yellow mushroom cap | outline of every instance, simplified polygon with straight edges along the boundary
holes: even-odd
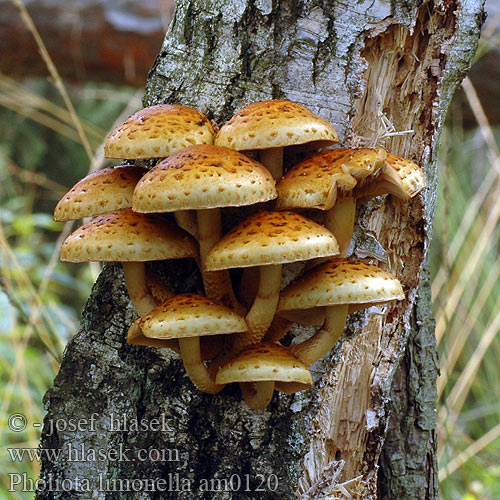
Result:
[[[168,339],[195,337],[243,332],[248,329],[244,318],[232,310],[226,307],[197,294],[180,294],[166,301],[132,324],[132,331],[140,329],[147,338]]]
[[[300,104],[286,100],[270,100],[253,103],[241,109],[221,128],[216,137],[215,144],[238,150],[250,150],[263,149],[310,143],[314,143],[314,147],[324,147],[338,142],[338,136],[333,126],[327,121],[316,115]]]
[[[133,197],[133,209],[140,212],[162,212],[191,209],[200,209],[231,206],[242,206],[266,201],[276,198],[277,194],[273,177],[267,169],[258,162],[236,151],[227,148],[210,145],[193,145],[182,150],[161,162],[145,175],[137,185]]]
[[[291,212],[271,212],[261,211],[246,219],[235,227],[213,246],[208,255],[205,263],[207,271],[212,271],[240,267],[245,267],[284,263],[307,260],[319,257],[324,257],[338,254],[338,244],[333,234],[322,226],[298,214]]]
[[[342,304],[373,304],[404,299],[404,293],[399,280],[390,273],[375,266],[359,260],[349,260],[339,258],[325,263],[316,267],[310,272],[293,282],[282,292],[278,306],[278,311],[314,308],[315,307]]]
[[[426,183],[423,171],[418,165],[410,160],[390,154],[388,154],[384,167],[379,175],[371,182],[356,190],[356,197],[365,198],[383,194],[392,194],[397,197],[402,199],[407,200],[415,196],[426,186]]]
[[[383,166],[387,155],[386,150],[365,148],[361,149],[338,148],[320,152],[313,155],[295,166],[287,172],[277,185],[278,195],[277,208],[316,208],[324,210],[330,209],[335,203],[338,192],[345,194],[353,190],[355,186],[364,183],[370,178],[377,175]]]
[[[311,387],[312,383],[312,377],[306,365],[296,358],[285,348],[279,344],[264,342],[255,345],[241,352],[237,357],[230,361],[220,368],[216,376],[216,384],[225,384],[235,382],[250,382],[269,381],[292,382],[304,384],[304,389]]]
[[[72,233],[63,243],[60,254],[61,260],[72,262],[101,261],[147,261],[177,258],[195,257],[198,253],[197,245],[194,239],[185,231],[167,221],[161,215],[135,213],[130,209],[125,209],[98,216],[90,222],[82,226]]]
[[[213,144],[215,132],[208,118],[198,111],[189,107],[176,104],[162,104],[145,108],[135,113],[122,124],[112,131],[107,140],[104,148],[106,157],[117,158],[137,159],[166,157],[192,144]]]
[[[78,181],[58,203],[54,211],[54,220],[59,221],[73,220],[86,217],[90,217],[132,206],[132,194],[137,183],[148,170],[137,166],[128,165],[102,169],[89,175]]]

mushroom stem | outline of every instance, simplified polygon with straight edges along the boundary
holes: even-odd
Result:
[[[248,331],[241,334],[236,334],[232,336],[233,343],[231,351],[233,355],[238,353],[248,347],[261,341],[272,322],[277,308],[281,283],[282,267],[281,263],[272,265],[260,266],[260,276],[259,287],[257,295],[251,308],[245,318],[248,326]]]
[[[207,368],[202,362],[200,346],[200,337],[188,337],[186,338],[179,338],[179,344],[184,366],[189,377],[196,387],[203,392],[214,394],[220,391],[225,386],[216,384],[214,380],[210,375]]]
[[[258,266],[256,267],[248,267],[244,268],[242,273],[240,282],[238,295],[243,305],[249,309],[253,303],[257,294],[258,287],[259,281],[259,270]]]
[[[347,319],[349,304],[326,306],[326,317],[322,328],[311,337],[302,343],[290,346],[289,351],[296,357],[309,367],[329,352],[333,348],[343,331]]]
[[[222,232],[221,227],[220,208],[211,208],[209,209],[197,210],[198,229],[201,261],[204,264],[207,254],[214,244],[217,243],[221,237]]]
[[[354,225],[356,206],[356,201],[354,197],[348,196],[338,198],[334,206],[326,212],[324,226],[334,234],[337,240],[339,247],[340,257],[346,257],[347,253],[352,236]]]
[[[145,262],[132,262],[122,262],[125,281],[130,299],[135,308],[140,316],[146,315],[156,307],[157,303],[147,286],[146,281]]]
[[[288,332],[294,323],[283,317],[276,315],[273,319],[271,324],[268,330],[263,339],[263,341],[268,342],[277,342],[281,340]]]
[[[179,210],[174,213],[174,215],[177,225],[188,232],[190,234],[196,239],[199,240],[197,221],[196,217],[193,211],[189,210]]]
[[[276,147],[274,148],[269,148],[259,151],[259,158],[261,163],[270,171],[276,181],[282,178],[283,172],[283,147]]]
[[[205,271],[205,263],[206,257],[211,248],[218,242],[222,235],[220,212],[219,208],[197,210],[199,240],[202,277],[206,296],[210,299],[221,302],[231,307],[241,314],[245,313],[242,306],[239,303],[234,293],[228,270],[219,271]]]
[[[240,386],[244,400],[251,409],[256,410],[260,410],[266,408],[271,401],[274,391],[275,381],[256,381],[254,390],[253,383],[248,382],[240,383]]]

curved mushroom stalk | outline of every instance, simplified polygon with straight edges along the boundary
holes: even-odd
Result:
[[[283,317],[276,315],[273,320],[270,326],[263,339],[263,341],[268,342],[277,342],[281,340],[288,332],[294,323]]]
[[[129,296],[132,303],[140,316],[147,314],[157,306],[157,303],[147,286],[146,281],[145,262],[122,262],[125,281]]]
[[[222,302],[241,314],[245,311],[237,299],[233,289],[229,273],[227,270],[217,271],[206,271],[204,265],[207,255],[210,250],[220,239],[222,235],[220,212],[220,208],[197,210],[199,243],[200,249],[200,258],[202,265],[201,269],[203,282],[206,296],[210,299]]]
[[[316,308],[316,312],[313,316],[319,317],[324,308],[325,320],[321,329],[309,339],[299,344],[291,346],[290,351],[307,365],[311,365],[326,354],[335,344],[342,333],[349,312],[374,305],[391,301],[404,299],[404,293],[401,284],[397,278],[390,273],[360,260],[349,260],[342,258],[337,258],[318,266],[292,283],[282,292],[278,312],[292,312],[302,309]],[[296,316],[299,321],[301,316]]]
[[[142,316],[150,312],[160,303],[173,297],[174,293],[163,283],[162,283],[154,273],[147,269],[144,262],[122,262],[124,277],[129,297],[132,303],[140,316]],[[165,346],[170,348],[170,345]]]
[[[311,337],[302,343],[290,346],[290,352],[307,366],[310,366],[327,354],[334,346],[342,334],[347,318],[349,308],[348,304],[341,304],[326,307],[326,318],[322,328]]]
[[[281,179],[283,172],[283,147],[275,147],[264,149],[259,151],[259,157],[260,161],[271,173],[274,179],[277,180]]]
[[[232,354],[236,354],[248,347],[261,341],[272,322],[278,305],[282,271],[282,265],[280,264],[265,266],[260,266],[260,278],[258,292],[253,304],[245,319],[249,329],[246,333],[233,335]]]
[[[346,257],[352,236],[354,225],[356,209],[356,198],[349,196],[338,198],[334,206],[327,211],[325,217],[324,226],[334,234],[337,240],[339,247],[340,257]]]
[[[189,210],[180,210],[173,213],[176,221],[177,225],[186,231],[190,234],[197,240],[199,240],[198,228],[196,215],[193,211]]]
[[[214,394],[220,391],[224,386],[215,383],[208,370],[202,362],[199,337],[187,337],[178,339],[184,366],[189,377],[195,386],[200,390],[207,393]]]
[[[254,383],[244,382],[240,383],[240,387],[244,400],[251,409],[256,410],[260,410],[266,408],[270,402],[274,393],[275,381],[258,381]]]

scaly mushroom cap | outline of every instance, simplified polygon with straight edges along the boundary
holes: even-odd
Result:
[[[216,384],[225,384],[235,382],[250,382],[269,381],[294,382],[304,384],[304,390],[312,386],[312,377],[306,365],[296,358],[285,348],[279,344],[263,342],[255,345],[243,351],[235,358],[224,365],[218,372],[216,376]]]
[[[289,285],[282,293],[278,307],[278,311],[306,309],[323,306],[342,304],[371,304],[404,299],[404,293],[399,280],[390,273],[370,264],[357,260],[335,259],[319,266]]]
[[[78,181],[58,203],[54,211],[54,220],[59,221],[75,220],[86,217],[91,217],[116,210],[132,207],[132,194],[137,183],[148,170],[141,167],[128,165],[102,169],[89,175]]]
[[[160,212],[193,209],[201,209],[232,206],[242,206],[266,201],[276,198],[277,194],[273,177],[265,167],[256,161],[228,148],[209,145],[194,145],[180,151],[161,162],[145,175],[138,184],[134,193],[133,202],[133,209],[140,212]]]
[[[216,303],[203,296],[195,294],[180,294],[166,301],[144,316],[140,318],[130,327],[134,330],[140,329],[146,337],[161,339],[169,339],[195,337],[243,332],[247,330],[245,319],[232,310]]]
[[[345,195],[356,186],[363,183],[377,174],[383,166],[387,155],[386,150],[365,148],[359,149],[338,148],[317,153],[293,167],[279,182],[277,186],[278,193],[277,208],[289,209],[294,208],[315,208],[327,210],[333,206],[337,198],[338,191]]]
[[[314,147],[324,147],[338,142],[338,136],[333,126],[327,121],[321,118],[299,104],[291,101],[283,100],[270,100],[253,103],[241,109],[221,128],[216,137],[215,144],[238,150],[255,150],[309,143],[314,143]]]
[[[322,226],[298,214],[291,212],[270,212],[262,211],[246,219],[235,227],[213,246],[206,259],[206,270],[211,271],[231,268],[278,264],[307,260],[319,257],[331,256],[338,254],[338,247],[335,237]]]
[[[413,162],[407,159],[390,154],[388,154],[385,163],[385,168],[381,171],[380,175],[371,182],[356,190],[356,197],[365,198],[383,194],[392,194],[399,198],[407,200],[413,197],[421,191],[426,185],[425,177],[421,168]]]
[[[60,256],[62,261],[76,262],[99,261],[133,261],[137,262],[178,258],[195,257],[198,253],[196,242],[188,233],[165,220],[159,215],[134,213],[131,209],[125,209],[101,215],[74,231],[65,241],[62,246]]]
[[[215,132],[208,118],[196,110],[188,107],[176,104],[163,104],[145,108],[135,113],[111,133],[107,140],[104,148],[106,157],[117,158],[137,159],[166,157],[192,144],[213,144]]]

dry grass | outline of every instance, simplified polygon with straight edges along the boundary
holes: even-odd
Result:
[[[477,122],[477,129],[468,132],[453,124],[453,118],[445,136],[446,151],[442,153],[440,206],[436,223],[433,261],[434,277],[432,285],[436,322],[436,334],[439,345],[441,375],[438,381],[439,404],[438,419],[440,478],[443,498],[500,498],[498,459],[500,455],[500,408],[498,404],[500,375],[498,364],[500,320],[500,263],[498,259],[500,207],[500,154],[497,135],[488,122],[487,116],[471,81],[465,78],[462,87]],[[489,30],[490,36],[495,36],[495,30]]]

